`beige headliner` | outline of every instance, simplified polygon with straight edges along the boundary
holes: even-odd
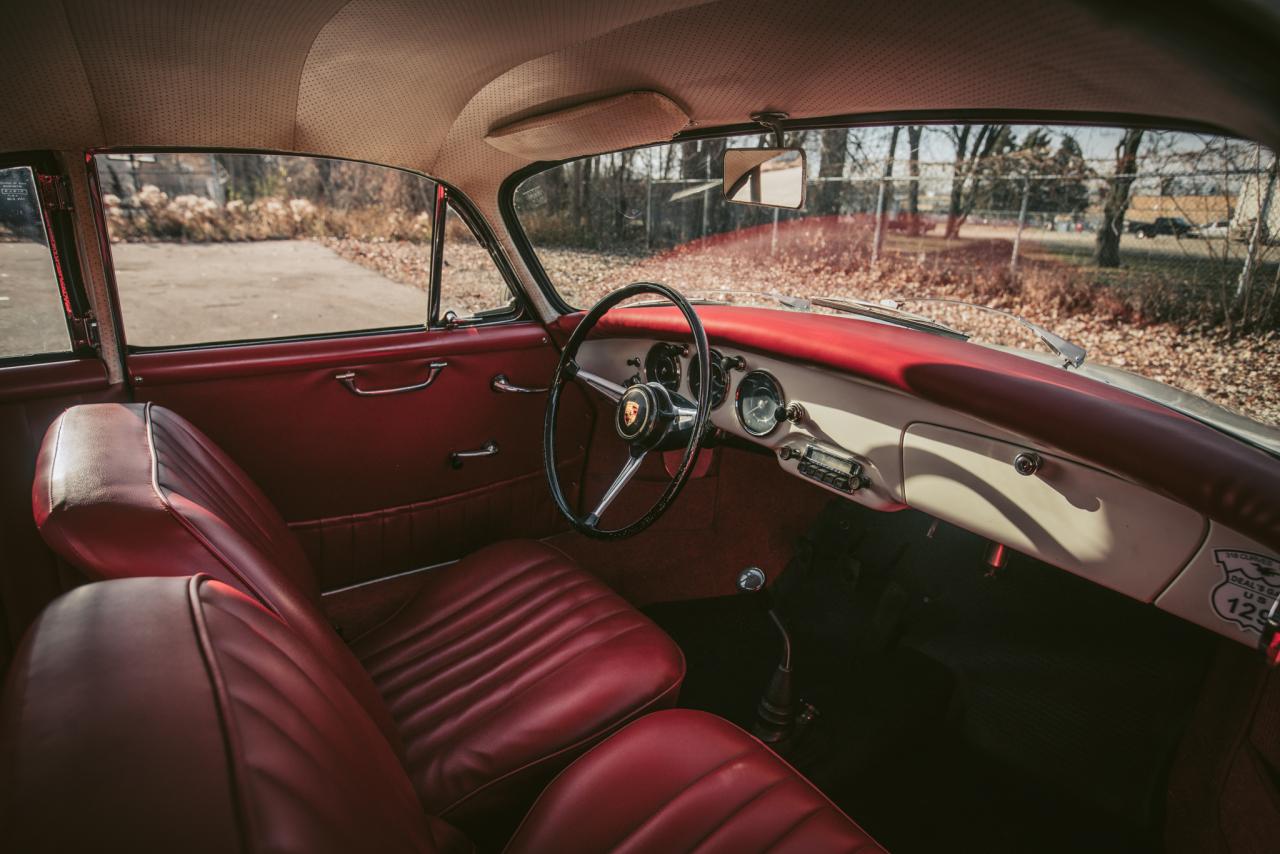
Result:
[[[890,111],[998,108],[1136,113],[1211,122],[1271,143],[1280,137],[1278,117],[1213,69],[1187,63],[1155,39],[1066,2],[949,2],[945,0],[865,0],[861,2],[697,2],[693,0],[524,0],[520,2],[411,0],[135,0],[2,1],[7,34],[0,61],[6,120],[0,123],[0,150],[49,149],[72,151],[111,146],[262,148],[357,158],[419,170],[449,181],[471,197],[511,250],[497,211],[497,190],[504,177],[529,162],[484,143],[490,130],[539,113],[622,92],[653,89],[670,97],[700,126],[742,122],[753,111],[776,108],[797,117]],[[636,144],[669,135],[669,131],[633,129]]]

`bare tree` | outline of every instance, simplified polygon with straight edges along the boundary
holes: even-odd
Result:
[[[1001,151],[1011,138],[1010,128],[1006,125],[985,124],[977,126],[977,135],[972,134],[975,125],[954,125],[947,132],[953,143],[955,154],[945,239],[957,238],[961,226],[973,209],[984,172],[992,171],[994,154]]]
[[[890,181],[892,177],[894,161],[896,156],[896,150],[901,128],[895,125],[892,129],[889,141],[888,151],[885,160],[877,198],[875,228],[872,255],[872,265],[877,264],[882,250],[885,226],[885,215],[891,191]]]
[[[924,127],[920,125],[907,126],[909,151],[908,170],[910,177],[908,189],[908,233],[914,236],[921,232],[919,208],[920,173],[920,149]]]
[[[1103,213],[1103,219],[1096,238],[1094,262],[1097,266],[1114,268],[1120,265],[1120,242],[1132,187],[1137,174],[1137,156],[1145,131],[1140,128],[1128,128],[1116,147],[1116,157],[1114,173],[1108,181]]]
[[[820,158],[818,176],[821,181],[815,202],[815,211],[819,214],[839,214],[843,183],[837,179],[843,177],[848,153],[847,139],[848,133],[844,128],[822,130],[820,137]]]
[[[1255,167],[1258,171],[1258,180],[1249,182],[1255,196],[1253,201],[1256,211],[1250,231],[1244,262],[1238,278],[1235,295],[1242,327],[1250,325],[1252,311],[1262,299],[1253,300],[1255,277],[1266,243],[1274,239],[1270,226],[1271,214],[1280,159],[1273,154],[1269,168],[1263,174],[1261,168],[1262,146],[1255,146]]]

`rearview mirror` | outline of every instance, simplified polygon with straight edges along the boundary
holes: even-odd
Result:
[[[727,201],[742,204],[793,209],[800,209],[804,203],[806,180],[806,163],[804,151],[797,148],[749,148],[725,150],[723,160],[723,191]]]

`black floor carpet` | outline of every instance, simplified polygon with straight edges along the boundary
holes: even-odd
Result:
[[[1136,852],[1159,851],[1167,771],[1208,663],[1213,640],[1208,634],[1162,612],[1020,555],[995,573],[984,563],[985,541],[943,524],[928,538],[929,519],[912,511],[881,515],[838,501],[825,509],[773,589],[773,600],[793,634],[796,695],[817,707],[819,715],[787,758],[895,854],[943,850]],[[684,649],[689,667],[680,705],[712,711],[749,729],[757,701],[777,661],[779,642],[758,598],[743,596],[661,604],[646,610]]]

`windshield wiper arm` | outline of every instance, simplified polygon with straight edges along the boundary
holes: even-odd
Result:
[[[960,305],[1003,316],[1013,320],[1031,332],[1050,350],[1064,361],[1063,367],[1078,368],[1083,364],[1087,356],[1087,350],[1041,326],[1009,312],[983,305],[962,300],[941,298],[911,298],[892,299],[886,302],[901,303],[912,303],[933,302]]]
[[[875,303],[859,299],[843,298],[815,297],[810,302],[814,305],[846,313],[869,317],[920,331],[929,332],[967,341],[971,336],[961,331],[923,316],[901,309],[895,304]]]

